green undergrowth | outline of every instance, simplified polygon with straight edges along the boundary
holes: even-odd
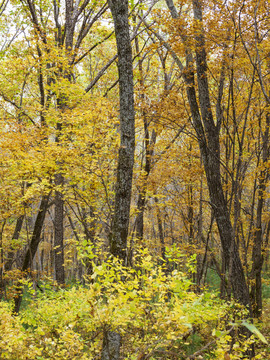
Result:
[[[207,272],[206,281],[207,288],[211,291],[219,291],[220,289],[220,278],[217,273],[213,269],[209,268]]]
[[[166,359],[187,359],[195,353],[208,359],[223,359],[226,352],[230,352],[230,359],[239,359],[250,345],[257,340],[254,335],[246,341],[236,334],[246,315],[244,311],[236,304],[228,304],[220,300],[217,295],[207,292],[200,294],[194,293],[190,274],[194,269],[194,258],[185,267],[185,271],[176,268],[169,275],[147,251],[138,252],[135,262],[134,268],[125,268],[117,260],[112,258],[97,267],[93,262],[94,271],[86,286],[77,285],[68,289],[55,291],[54,285],[47,282],[43,292],[37,293],[31,298],[29,289],[27,303],[18,316],[12,315],[12,303],[0,302],[0,359],[25,360],[31,359],[42,360],[48,359],[71,360],[100,359],[104,332],[110,330],[119,332],[122,338],[121,359],[137,360],[146,358],[151,360]],[[265,359],[265,346],[264,343],[255,359]],[[257,328],[253,333],[266,342]]]

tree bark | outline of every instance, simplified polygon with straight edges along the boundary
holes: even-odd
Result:
[[[220,123],[215,124],[212,113],[209,92],[207,73],[207,66],[205,44],[202,22],[202,9],[200,0],[193,0],[193,5],[194,19],[200,23],[200,27],[195,35],[196,45],[196,62],[198,86],[200,110],[204,128],[205,140],[199,136],[200,146],[206,174],[208,187],[211,201],[220,236],[227,271],[231,265],[230,280],[234,296],[238,300],[245,305],[250,305],[248,289],[245,278],[244,273],[237,246],[233,237],[233,230],[222,186],[220,168],[220,144],[219,137]],[[197,134],[201,135],[202,123],[200,123],[200,127]]]
[[[22,215],[17,219],[16,224],[12,238],[12,242],[14,240],[18,240],[22,227],[24,219],[24,215]],[[6,261],[5,264],[5,272],[7,272],[11,270],[13,262],[14,262],[14,251],[10,251],[9,253],[8,251],[8,256]]]
[[[239,253],[233,237],[233,230],[222,186],[220,168],[220,148],[219,133],[221,124],[218,118],[216,125],[213,117],[210,99],[207,72],[207,65],[204,34],[202,22],[202,8],[200,0],[193,0],[193,7],[194,19],[198,25],[195,34],[195,43],[196,64],[199,104],[197,98],[195,87],[195,78],[193,66],[193,56],[189,47],[186,41],[185,35],[180,34],[183,43],[185,47],[186,59],[186,68],[183,75],[186,85],[186,89],[194,127],[196,132],[206,175],[211,204],[218,228],[227,272],[231,266],[230,278],[234,297],[241,303],[249,307],[250,303],[249,294]],[[178,14],[172,0],[165,0],[173,18],[178,18]],[[177,61],[181,67],[183,71],[181,62]]]
[[[108,331],[104,330],[103,337],[103,342],[102,349],[101,360],[118,360],[121,358],[120,357],[121,335],[114,331]]]
[[[76,40],[76,34],[75,30],[79,16],[85,7],[89,4],[89,0],[84,1],[80,8],[80,2],[76,2],[76,4],[71,0],[65,0],[65,23],[64,27],[65,31],[63,33],[60,22],[59,13],[60,4],[54,1],[54,7],[55,25],[58,30],[56,38],[56,43],[60,48],[64,43],[69,65],[69,68],[65,69],[59,68],[57,75],[59,79],[63,78],[68,80],[71,84],[73,78],[72,69],[74,62],[74,56],[71,51],[74,50],[74,42],[76,50],[78,50],[83,39],[89,31],[94,21],[89,19],[89,15],[92,11],[86,12]],[[54,255],[55,277],[58,284],[65,284],[64,253],[64,201],[63,194],[58,189],[55,193],[55,212],[54,225],[55,229],[54,234]],[[68,96],[64,93],[57,98],[57,106],[60,112],[65,112],[68,108]],[[64,182],[64,176],[60,170],[55,177],[55,184],[58,186],[63,186]],[[57,125],[57,129],[56,143],[58,143],[62,132],[62,124],[60,121]],[[96,16],[96,20],[106,9],[106,5],[103,5]]]
[[[60,191],[56,191],[54,202],[55,202],[54,227],[54,257],[55,275],[55,279],[57,283],[61,285],[65,284],[65,280],[64,257],[64,202],[62,193]],[[62,186],[64,180],[62,174],[58,173],[55,177],[55,184]]]
[[[157,214],[158,231],[160,242],[160,244],[161,256],[164,261],[166,261],[166,250],[165,245],[164,232],[161,215],[160,210],[158,204],[158,198],[156,197],[154,197],[154,200],[156,204]]]
[[[155,145],[156,139],[156,134],[154,129],[152,133],[151,140],[149,139],[149,135],[148,124],[146,123],[146,119],[144,119],[145,137],[145,161],[142,178],[142,183],[139,194],[137,204],[138,213],[135,222],[135,234],[137,239],[143,239],[144,229],[144,214],[146,202],[146,198],[147,182],[151,169],[151,163]]]
[[[121,140],[118,155],[117,177],[114,208],[114,212],[110,237],[110,250],[112,254],[125,262],[127,261],[127,239],[128,235],[133,171],[135,144],[135,122],[134,99],[132,52],[129,30],[128,15],[129,11],[128,6],[128,0],[109,0],[108,2],[113,18],[117,46],[118,60],[119,88],[120,106],[120,128]],[[101,360],[119,360],[120,356],[121,339],[121,335],[114,331],[109,330],[104,332],[103,346]]]
[[[12,238],[12,240],[11,241],[20,239],[19,238],[19,237],[22,227],[24,219],[24,215],[20,215],[16,222],[16,224]],[[11,270],[14,261],[15,255],[14,251],[9,251],[8,254],[7,258],[4,264],[4,272],[2,273],[5,273]],[[5,292],[7,280],[2,277],[0,285],[0,298],[1,300]]]
[[[31,264],[35,255],[39,244],[41,239],[41,234],[48,206],[50,195],[51,194],[49,194],[42,197],[35,223],[30,243],[23,260],[22,271],[23,272],[27,271],[31,266]],[[23,290],[20,286],[17,297],[15,298],[15,302],[14,313],[18,313],[19,311],[22,299],[22,294]]]
[[[257,208],[256,225],[256,229],[254,237],[254,243],[252,251],[252,265],[251,278],[252,282],[251,287],[251,299],[254,315],[256,317],[260,317],[262,314],[262,286],[261,273],[263,264],[263,260],[262,248],[263,242],[262,219],[263,207],[265,202],[265,198],[264,194],[266,189],[266,185],[269,175],[267,169],[263,168],[259,175],[258,182],[258,201]],[[263,135],[262,154],[262,158],[263,164],[264,166],[269,159],[270,154],[269,143],[269,136],[270,116],[268,113],[266,116],[266,129]]]
[[[114,213],[110,238],[110,249],[112,254],[126,261],[127,253],[127,242],[129,223],[133,171],[135,142],[135,123],[134,100],[133,78],[132,51],[129,31],[128,16],[128,0],[109,0],[109,6],[113,16],[118,55],[119,90],[120,102],[120,123],[121,141],[118,156],[118,161]]]

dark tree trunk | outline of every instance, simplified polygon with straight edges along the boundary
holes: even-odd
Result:
[[[12,240],[18,240],[22,227],[24,219],[24,215],[21,215],[17,220],[13,235]],[[10,251],[9,253],[8,251],[8,256],[6,261],[5,264],[5,272],[10,271],[12,267],[12,265],[14,261],[14,251]]]
[[[258,180],[258,201],[257,208],[256,225],[256,229],[254,237],[254,242],[252,254],[252,265],[251,278],[252,282],[251,289],[251,299],[254,315],[256,317],[260,317],[262,314],[262,285],[261,274],[263,263],[262,245],[263,243],[262,218],[263,208],[265,200],[264,194],[266,189],[266,185],[267,179],[269,175],[265,167],[260,173]],[[266,129],[263,135],[262,154],[262,160],[264,165],[269,159],[270,154],[269,143],[269,137],[270,115],[267,113],[266,124]]]
[[[64,0],[65,10],[64,22],[61,21],[61,8],[64,4],[54,0],[53,7],[54,5],[55,41],[58,48],[65,48],[65,54],[67,58],[69,66],[59,66],[56,75],[59,79],[66,79],[71,83],[73,80],[73,67],[75,62],[81,60],[84,56],[77,59],[76,56],[83,40],[90,30],[92,26],[108,8],[105,2],[93,17],[93,13],[95,10],[95,2],[90,7],[91,0],[80,1]],[[64,199],[61,191],[55,191],[55,218],[54,220],[55,230],[54,234],[55,240],[54,260],[55,274],[56,279],[59,284],[64,284],[65,280],[64,261]],[[68,95],[65,93],[60,93],[57,99],[57,105],[59,113],[64,112],[68,109]],[[64,175],[61,171],[61,164],[58,164],[60,169],[55,178],[56,185],[62,186],[64,183]],[[56,142],[58,142],[62,132],[62,124],[60,120],[57,126]]]
[[[34,257],[37,251],[37,249],[41,239],[41,234],[48,206],[50,195],[50,194],[43,196],[39,207],[39,211],[37,215],[32,235],[30,243],[23,260],[22,271],[23,272],[27,271],[31,266]],[[14,313],[18,313],[19,311],[22,299],[22,294],[23,290],[19,283],[19,288],[17,297],[15,298],[15,302]]]
[[[55,174],[55,184],[58,188],[55,192],[54,205],[55,203],[54,210],[54,269],[55,279],[59,285],[63,285],[65,282],[64,256],[64,201],[61,187],[62,188],[64,184],[64,177],[61,171],[61,162],[56,163],[59,167],[58,173]],[[63,111],[64,113],[66,106],[66,102],[67,100],[65,96],[60,96],[57,100],[57,104],[60,112]],[[56,131],[57,131],[55,141],[58,146],[62,146],[59,142],[60,137],[62,132],[62,124],[57,122]]]
[[[8,254],[7,258],[4,264],[4,272],[2,270],[2,275],[0,285],[0,299],[4,296],[6,287],[6,280],[3,276],[3,274],[11,270],[12,268],[13,263],[15,259],[15,252],[13,251],[9,251]],[[22,227],[24,219],[24,215],[22,215],[17,219],[16,224],[12,238],[12,242],[14,240],[18,240]]]
[[[62,193],[60,191],[56,191],[55,198],[55,204],[54,227],[54,255],[55,275],[55,279],[57,283],[63,285],[65,282],[64,256],[64,202]],[[55,185],[59,186],[63,185],[64,178],[60,173],[55,176]]]
[[[54,230],[54,267],[55,279],[59,285],[65,284],[64,252],[64,203],[63,194],[58,189],[55,193]],[[56,39],[58,46],[61,46],[63,41],[65,41],[65,48],[68,55],[72,51],[76,21],[74,18],[73,10],[76,11],[73,7],[73,0],[65,0],[65,35],[64,39],[59,33]],[[57,99],[57,106],[60,112],[64,112],[68,108],[67,103],[68,100],[66,94],[61,94]],[[72,78],[72,70],[70,69],[63,71],[60,66],[58,70],[58,77],[67,79],[70,83]],[[64,177],[61,171],[55,175],[55,185],[60,187],[64,185]],[[58,122],[56,128],[57,133],[55,142],[58,143],[62,132],[62,123]],[[55,18],[56,27],[59,23],[58,14]],[[71,63],[71,57],[69,57],[69,63]],[[55,3],[54,6],[60,6]],[[61,164],[57,165],[61,168]]]
[[[113,255],[126,262],[127,260],[127,239],[128,235],[133,172],[135,141],[135,123],[134,100],[133,74],[132,57],[132,51],[129,30],[128,15],[129,11],[128,6],[128,0],[109,0],[108,2],[113,17],[117,47],[118,59],[119,88],[120,104],[120,125],[121,141],[118,156],[117,176],[114,208],[114,212],[110,237],[110,250]],[[102,353],[101,360],[119,360],[120,356],[121,336],[117,332],[109,330],[104,332]]]
[[[151,140],[149,138],[149,134],[148,125],[144,117],[145,139],[145,152],[146,150],[145,157],[144,173],[142,176],[142,184],[141,186],[137,204],[138,213],[136,218],[135,227],[136,225],[135,232],[137,239],[143,239],[144,227],[144,214],[146,202],[146,198],[147,182],[151,169],[151,165],[154,148],[156,140],[156,134],[154,129],[152,133]]]
[[[147,181],[151,170],[152,160],[153,153],[156,140],[156,135],[155,130],[152,131],[152,135],[150,140],[149,127],[149,122],[147,118],[146,110],[144,108],[145,97],[144,86],[143,61],[140,55],[140,51],[138,37],[135,37],[135,44],[136,52],[138,59],[138,65],[140,77],[139,76],[140,91],[139,96],[142,103],[142,111],[141,115],[143,120],[144,128],[145,159],[145,163],[143,168],[143,172],[142,176],[140,189],[137,203],[137,207],[138,213],[136,217],[135,224],[135,234],[136,238],[142,240],[144,232],[144,215],[146,200]]]
[[[103,342],[102,349],[101,360],[119,360],[120,358],[121,337],[121,335],[114,331],[108,331],[104,330],[103,337]]]
[[[193,5],[194,17],[201,25],[195,36],[196,42],[196,62],[198,85],[200,109],[204,130],[199,116],[199,112],[191,101],[191,111],[196,117],[195,122],[200,121],[199,127],[195,126],[199,140],[207,181],[211,201],[220,236],[224,257],[226,269],[230,270],[230,281],[235,298],[243,304],[248,306],[250,303],[248,289],[246,282],[242,265],[240,258],[238,249],[235,243],[232,226],[222,186],[220,170],[220,147],[219,135],[220,123],[215,124],[212,113],[208,84],[206,55],[202,22],[202,15],[201,2],[198,0],[193,0]],[[202,130],[204,134],[202,139],[201,132]]]
[[[165,246],[164,231],[163,227],[162,220],[159,207],[158,206],[158,200],[156,196],[154,199],[156,204],[157,212],[158,231],[160,242],[161,255],[163,260],[166,261],[166,251]]]
[[[197,134],[198,141],[206,175],[211,204],[218,228],[223,252],[226,270],[231,269],[230,274],[230,281],[234,296],[239,302],[250,307],[250,302],[248,289],[245,278],[244,272],[237,247],[233,235],[233,230],[222,186],[220,168],[220,146],[219,135],[221,123],[221,117],[217,118],[217,123],[215,124],[212,112],[209,91],[204,33],[202,22],[202,9],[200,0],[193,0],[193,8],[194,18],[198,24],[195,36],[196,65],[198,86],[199,104],[198,103],[195,88],[195,78],[193,66],[193,56],[184,33],[179,34],[185,47],[186,57],[186,68],[183,74],[186,85],[186,89],[194,127]],[[178,18],[178,14],[172,0],[165,0],[173,18]],[[222,99],[223,82],[221,80],[219,90],[221,95],[219,95],[219,103]]]
[[[128,15],[128,0],[109,0],[109,6],[113,15],[118,56],[119,89],[120,95],[120,120],[121,142],[118,155],[118,163],[114,212],[110,242],[111,253],[121,259],[126,260],[127,252],[127,242],[129,223],[132,183],[135,142],[135,124],[134,101],[133,78],[132,55],[132,51],[129,32]]]
[[[5,283],[3,275],[4,275],[3,272],[4,254],[3,247],[3,233],[4,227],[6,223],[5,219],[2,223],[2,228],[0,231],[0,300],[1,300],[5,293]]]

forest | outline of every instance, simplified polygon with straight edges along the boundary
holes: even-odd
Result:
[[[205,360],[270,359],[270,243],[270,1],[264,0],[0,0],[0,359],[15,360]]]

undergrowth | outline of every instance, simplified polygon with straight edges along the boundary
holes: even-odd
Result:
[[[165,359],[173,360],[202,358],[209,359],[223,359],[228,355],[230,360],[243,358],[251,343],[257,342],[255,335],[247,339],[240,336],[239,327],[245,325],[264,342],[267,342],[257,328],[247,322],[245,311],[235,303],[229,304],[219,299],[215,293],[206,292],[199,294],[194,293],[190,274],[194,269],[194,259],[190,260],[184,272],[180,267],[175,269],[170,274],[145,249],[137,254],[134,268],[125,268],[117,260],[112,258],[98,266],[93,263],[94,273],[87,280],[87,286],[77,285],[69,289],[55,291],[54,284],[47,281],[43,291],[28,299],[28,305],[16,317],[12,312],[12,303],[0,302],[0,358],[12,360],[44,359],[73,360],[100,359],[104,332],[110,330],[117,331],[122,337],[121,359],[139,360],[148,359],[152,360]],[[267,351],[265,344],[261,343],[255,359],[266,359]],[[28,294],[31,294],[31,287],[29,282]],[[175,263],[180,259],[174,259]]]

